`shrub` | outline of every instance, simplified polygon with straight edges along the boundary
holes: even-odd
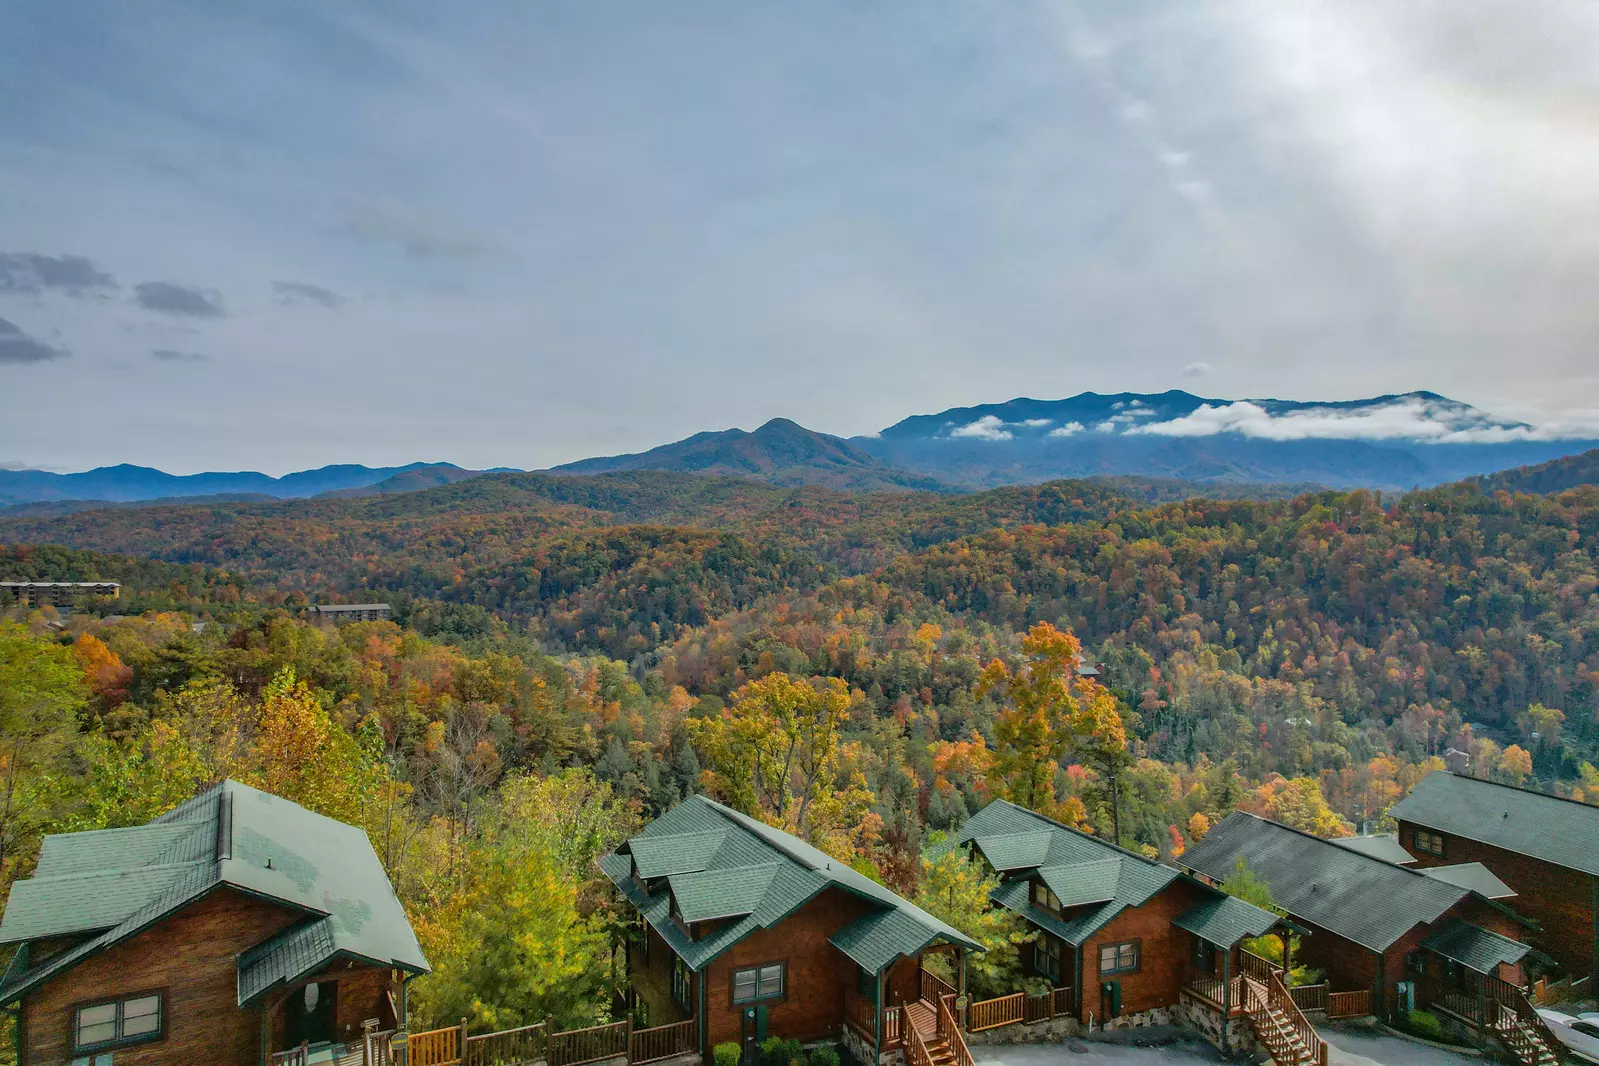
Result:
[[[812,1051],[810,1058],[810,1066],[840,1066],[840,1057],[836,1048],[830,1045],[822,1045]]]
[[[1432,1013],[1420,1010],[1411,1010],[1407,1017],[1408,1028],[1415,1034],[1425,1039],[1443,1041],[1447,1039],[1447,1034],[1440,1020]]]
[[[774,1035],[769,1037],[760,1044],[760,1058],[761,1066],[787,1066],[788,1060],[782,1039]]]
[[[781,1060],[781,1066],[806,1066],[806,1056],[803,1046],[798,1039],[788,1039],[781,1042],[780,1048]]]
[[[741,1045],[736,1042],[724,1042],[716,1045],[713,1049],[713,1066],[738,1066],[741,1056]]]

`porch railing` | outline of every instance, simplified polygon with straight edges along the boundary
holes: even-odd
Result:
[[[309,1047],[307,1043],[302,1042],[301,1046],[281,1052],[275,1053],[271,1056],[272,1066],[307,1066]]]
[[[956,1012],[956,998],[954,994],[942,996],[938,1003],[937,1033],[942,1036],[954,1057],[954,1066],[974,1066],[973,1060],[960,1029]]]
[[[463,1041],[466,1031],[466,1022],[464,1018],[459,1025],[408,1035],[408,1066],[458,1066],[461,1062]]]
[[[967,1011],[967,1031],[976,1032],[1022,1022],[1025,1017],[1026,994],[1019,992],[1012,995],[971,1003]]]
[[[546,1023],[537,1024],[506,1031],[465,1036],[462,1066],[518,1066],[544,1059],[547,1052]]]
[[[630,1049],[630,1022],[622,1021],[549,1035],[547,1050],[547,1066],[575,1066],[628,1056]]]
[[[1321,1011],[1325,1012],[1328,1008],[1329,985],[1325,983],[1292,987],[1288,990],[1296,1006],[1303,1011]]]
[[[1371,1002],[1371,993],[1369,989],[1349,992],[1328,992],[1327,998],[1326,1016],[1330,1020],[1365,1017],[1372,1015]]]
[[[1191,976],[1185,988],[1219,1012],[1224,1008],[1224,1003],[1230,1014],[1243,1014],[1245,1002],[1245,989],[1243,977],[1233,977],[1227,982],[1216,976],[1205,974],[1196,974]]]
[[[956,990],[946,982],[937,976],[924,969],[920,971],[920,998],[930,1004],[938,1004],[945,995],[952,996],[956,995]]]
[[[629,1061],[634,1064],[652,1063],[664,1059],[698,1051],[698,1027],[697,1018],[685,1021],[632,1032],[629,1050]]]
[[[1248,950],[1240,949],[1240,972],[1242,976],[1264,985],[1269,983],[1273,974],[1279,971],[1277,964]]]
[[[892,1007],[883,1009],[883,1031],[882,1048],[886,1050],[899,1047],[902,1039],[903,1017],[903,1007]]]

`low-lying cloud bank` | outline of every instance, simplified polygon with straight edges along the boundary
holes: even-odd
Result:
[[[1127,434],[1173,437],[1201,437],[1232,433],[1255,439],[1285,441],[1313,439],[1394,440],[1440,443],[1498,443],[1563,439],[1599,436],[1599,412],[1536,427],[1524,424],[1491,422],[1472,409],[1415,400],[1358,409],[1312,408],[1275,414],[1252,401],[1240,401],[1221,406],[1203,405],[1185,417],[1127,428]]]

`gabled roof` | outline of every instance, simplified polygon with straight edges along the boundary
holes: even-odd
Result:
[[[773,926],[831,886],[868,900],[873,909],[830,938],[831,943],[874,974],[900,956],[916,954],[938,938],[981,951],[979,944],[870,879],[797,838],[699,795],[692,797],[654,821],[598,864],[603,871],[692,970],[699,970],[755,930]],[[723,920],[699,939],[691,939],[670,913],[674,899],[685,922]],[[635,862],[645,884],[633,877]]]
[[[1460,963],[1480,973],[1491,975],[1500,963],[1515,964],[1532,951],[1529,946],[1456,918],[1431,934],[1422,944],[1423,948]]]
[[[1061,824],[1007,801],[994,800],[966,823],[956,841],[974,845],[987,859],[991,853],[1010,864],[1018,853],[1038,853],[1040,833],[1048,840],[1033,867],[995,866],[1003,872],[1027,872],[1028,876],[1013,876],[990,894],[994,901],[1071,944],[1080,944],[1129,905],[1138,907],[1181,876],[1178,871]],[[1060,899],[1064,908],[1091,905],[1087,910],[1057,919],[1031,905],[1029,883],[1033,869]]]
[[[1415,858],[1398,842],[1397,834],[1382,834],[1380,835],[1333,838],[1330,843],[1397,865],[1406,865],[1416,862]]]
[[[401,907],[364,832],[237,782],[226,781],[143,826],[46,837],[34,877],[14,884],[0,927],[0,943],[60,936],[83,936],[82,942],[34,967],[14,965],[0,986],[0,1002],[10,1002],[29,989],[155,924],[217,888],[235,888],[304,915],[299,923],[239,958],[239,1000],[241,1005],[277,982],[299,978],[341,955],[420,973],[429,968]]]
[[[1173,925],[1199,935],[1214,945],[1229,948],[1243,939],[1261,936],[1279,924],[1277,916],[1236,897],[1224,894],[1199,902],[1173,921]]]
[[[1537,792],[1437,770],[1423,779],[1390,813],[1392,817],[1599,877],[1599,807]]]
[[[1203,840],[1189,848],[1179,860],[1184,866],[1220,882],[1232,875],[1240,858],[1258,878],[1269,884],[1274,904],[1291,914],[1371,949],[1383,952],[1418,923],[1431,923],[1471,892],[1252,814],[1235,812],[1212,828]]]
[[[1421,874],[1474,892],[1486,899],[1497,900],[1517,896],[1516,892],[1479,861],[1460,864],[1423,868],[1419,870]]]

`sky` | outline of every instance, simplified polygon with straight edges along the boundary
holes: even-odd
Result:
[[[1020,397],[1184,388],[1205,396],[1341,400],[1425,388],[1533,424],[1594,421],[1599,402],[1599,6],[1587,0],[1138,0],[938,0],[410,2],[11,0],[0,15],[0,205],[0,462],[67,470],[128,461],[179,472],[433,461],[535,468],[783,416],[837,435],[872,433],[909,415]]]

